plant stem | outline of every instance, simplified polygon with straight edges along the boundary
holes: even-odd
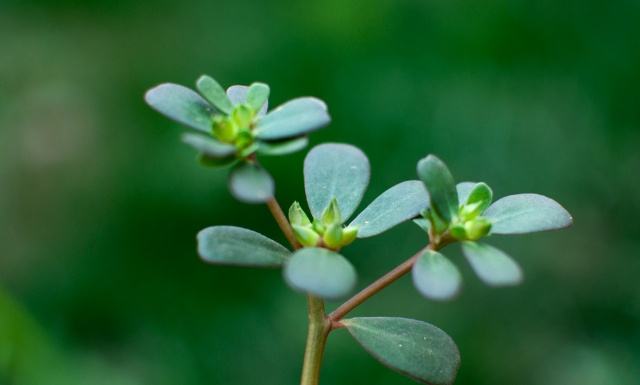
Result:
[[[308,309],[308,329],[301,380],[301,385],[318,385],[321,365],[327,338],[331,328],[331,324],[325,314],[324,305],[323,300],[311,295],[307,295]],[[301,247],[294,236],[293,231],[281,207],[275,197],[271,197],[266,203],[275,220],[294,250]]]

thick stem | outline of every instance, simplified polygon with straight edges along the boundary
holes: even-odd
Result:
[[[321,299],[308,295],[308,331],[301,380],[301,385],[319,385],[320,371],[325,347],[328,335],[331,329],[331,325],[329,321],[325,316],[324,307],[324,303]]]

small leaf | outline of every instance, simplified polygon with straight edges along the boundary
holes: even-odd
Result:
[[[340,254],[321,248],[304,248],[295,252],[286,264],[283,273],[288,284],[294,289],[305,292],[327,299],[338,299],[347,295],[352,291],[356,283],[356,272],[352,265]]]
[[[228,226],[215,226],[206,228],[199,232],[197,236],[198,246],[198,252],[204,261],[217,264],[264,267],[276,267],[281,266],[291,252],[278,243],[254,231],[238,227]]]
[[[412,319],[389,317],[358,317],[341,321],[357,342],[376,359],[389,368],[423,384],[434,385],[450,385],[454,383],[460,363],[460,354],[455,342],[442,330],[428,323]]]
[[[210,132],[212,121],[211,117],[215,110],[200,95],[188,88],[180,85],[170,83],[166,83],[157,86],[149,90],[145,95],[145,100],[152,108],[173,120],[195,129],[206,132]]]
[[[310,227],[312,226],[307,226],[292,224],[291,226],[297,241],[302,245],[306,247],[310,247],[317,246],[321,237]]]
[[[281,142],[259,142],[258,153],[269,156],[276,156],[283,155],[291,153],[296,152],[304,148],[308,145],[308,137],[301,137]]]
[[[484,212],[489,205],[492,203],[493,193],[491,189],[486,183],[480,182],[475,185],[470,192],[468,197],[464,204],[471,205],[478,205],[477,211],[480,213]]]
[[[290,224],[295,225],[306,226],[312,224],[297,200],[296,202],[295,200],[288,210],[288,217]]]
[[[424,183],[430,196],[431,207],[448,223],[456,216],[458,209],[458,196],[454,179],[446,165],[440,159],[433,155],[429,155],[418,162],[417,171],[419,177]]]
[[[197,134],[187,133],[182,135],[182,141],[192,147],[205,156],[209,158],[226,158],[233,155],[237,149],[234,146],[220,142],[212,138]]]
[[[242,85],[232,85],[227,90],[227,95],[231,101],[234,106],[247,102],[247,98],[249,87]],[[268,107],[268,101],[265,102],[260,110],[257,114],[258,117],[266,115]]]
[[[256,126],[257,138],[264,140],[272,140],[285,138],[302,135],[326,126],[330,121],[326,106],[321,100],[310,97],[305,97],[292,100],[276,108],[259,120]]]
[[[421,294],[428,298],[435,300],[448,300],[454,297],[458,293],[461,286],[461,275],[458,269],[450,260],[440,253],[430,250],[426,250],[417,260],[413,267],[412,272],[413,281],[416,288]]]
[[[233,106],[224,89],[216,80],[206,75],[202,75],[196,82],[196,87],[201,94],[212,104],[221,111],[226,114],[230,114],[233,108]]]
[[[265,202],[273,196],[274,192],[274,181],[268,172],[264,169],[257,165],[245,162],[238,165],[232,169],[229,181],[230,190],[234,197],[239,200],[248,203],[261,203]]]
[[[469,262],[472,268],[482,281],[491,286],[510,286],[519,284],[522,280],[522,272],[520,266],[509,256],[500,250],[489,245],[473,242],[463,242],[462,247],[463,253]]]
[[[536,194],[518,194],[501,198],[490,206],[483,215],[493,222],[492,231],[493,234],[517,234],[558,229],[566,227],[572,224],[573,221],[570,213],[559,204],[553,200],[544,196]]]
[[[422,182],[418,181],[405,181],[394,186],[385,191],[372,202],[349,224],[359,226],[358,238],[365,238],[379,234],[405,221],[415,217],[429,205],[429,196]]]
[[[369,161],[363,152],[354,146],[344,144],[331,143],[315,146],[307,155],[304,162],[304,178],[306,195],[309,207],[314,218],[319,219],[323,211],[329,204],[331,200],[335,198],[339,204],[342,215],[342,220],[346,221],[353,213],[359,204],[369,183],[370,171]]]
[[[253,83],[249,88],[247,92],[247,96],[246,101],[255,111],[259,111],[269,98],[270,90],[269,85],[262,83]]]
[[[476,184],[476,182],[461,182],[456,185],[456,188],[458,196],[458,200],[461,204],[462,203],[466,202],[471,191]]]

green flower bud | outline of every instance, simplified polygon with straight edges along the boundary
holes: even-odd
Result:
[[[212,129],[214,137],[222,142],[227,143],[233,143],[236,138],[238,133],[238,129],[236,125],[229,119],[223,116],[214,116]]]
[[[322,222],[318,220],[314,220],[312,224],[312,228],[319,234],[324,234],[326,228],[322,223]]]
[[[471,203],[465,204],[460,207],[459,214],[460,218],[464,221],[471,220],[480,215],[482,210],[483,210],[481,202]]]
[[[483,237],[489,233],[491,229],[492,224],[487,218],[483,217],[477,217],[476,219],[466,222],[464,226],[465,230],[467,234],[467,239],[473,241],[477,240]]]
[[[301,244],[306,247],[312,247],[317,246],[320,240],[320,236],[309,226],[303,226],[292,224],[292,228],[295,236],[298,241]]]
[[[434,229],[436,234],[442,234],[448,228],[448,224],[434,211],[436,210],[428,210],[427,215],[424,217],[429,220],[433,226],[433,230]]]
[[[493,193],[491,189],[486,183],[481,182],[476,184],[472,189],[465,203],[467,205],[474,204],[478,204],[479,207],[477,209],[479,215],[492,203]]]
[[[311,223],[305,212],[297,201],[294,201],[292,205],[290,206],[288,214],[289,222],[293,225],[303,226],[307,226],[311,224]]]
[[[358,227],[356,226],[348,226],[342,230],[342,236],[341,247],[347,246],[347,245],[351,243],[356,239],[358,231]]]
[[[337,201],[334,197],[329,204],[325,209],[322,214],[321,220],[324,225],[327,226],[334,224],[341,224],[341,214],[338,205]]]
[[[250,127],[254,117],[254,110],[249,106],[245,104],[241,104],[236,106],[232,112],[231,117],[233,121],[239,128],[248,130]]]
[[[342,228],[340,224],[333,224],[328,226],[323,236],[323,240],[324,244],[330,248],[336,249],[341,247],[342,245],[343,232]]]
[[[451,226],[449,231],[451,235],[455,238],[459,240],[463,240],[467,239],[467,235],[465,227],[462,223],[456,223]]]

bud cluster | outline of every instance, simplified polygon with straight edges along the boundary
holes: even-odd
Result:
[[[310,221],[298,202],[294,202],[289,209],[289,220],[297,240],[305,247],[325,247],[330,249],[337,250],[353,242],[356,238],[358,230],[357,226],[351,226],[343,227],[341,215],[337,202],[334,198],[322,213],[321,218]]]
[[[253,127],[257,111],[247,103],[236,105],[228,115],[218,115],[214,116],[212,126],[212,133],[214,137],[221,142],[234,145],[240,151],[250,149],[254,143]],[[245,151],[250,154],[253,151]]]

